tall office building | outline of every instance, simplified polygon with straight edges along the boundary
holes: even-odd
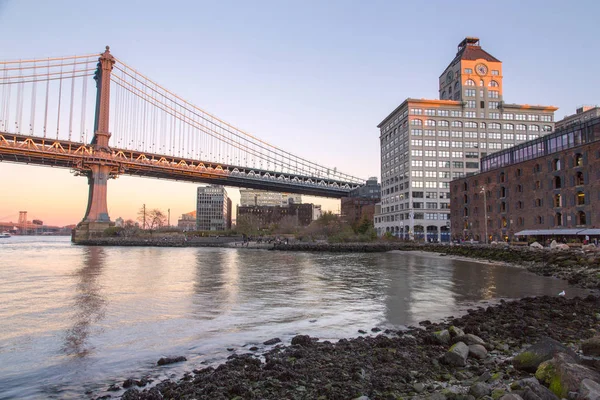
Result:
[[[231,201],[228,197],[227,192],[223,186],[209,186],[207,187],[199,187],[197,191],[197,200],[196,223],[197,230],[218,231],[222,231],[231,228]]]
[[[302,204],[301,195],[288,193],[270,192],[253,189],[240,189],[240,206],[286,206],[289,204]]]
[[[379,235],[389,232],[393,235],[408,238],[446,241],[450,240],[450,181],[479,171],[479,158],[489,154],[544,135],[554,130],[554,112],[558,108],[549,106],[511,104],[504,101],[502,78],[502,62],[482,49],[478,38],[469,37],[460,42],[456,56],[445,69],[438,80],[439,99],[406,99],[379,124],[381,152],[381,202],[375,214],[375,226]]]

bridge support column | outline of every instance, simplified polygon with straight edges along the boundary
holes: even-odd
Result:
[[[82,165],[80,172],[88,176],[89,192],[88,203],[85,217],[72,232],[72,241],[76,243],[102,236],[105,229],[113,225],[108,215],[107,200],[107,180],[116,174],[114,166],[102,161],[103,157],[110,154],[109,140],[111,135],[109,131],[110,90],[111,73],[116,60],[110,53],[110,49],[106,45],[106,51],[100,55],[95,77],[97,89],[94,135],[92,143],[97,160]]]

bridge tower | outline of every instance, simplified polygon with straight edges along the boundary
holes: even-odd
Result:
[[[107,200],[107,183],[108,179],[116,177],[120,168],[107,156],[112,153],[108,143],[111,136],[109,131],[110,91],[111,75],[115,60],[107,45],[105,52],[100,55],[95,76],[97,90],[94,129],[94,136],[91,143],[94,151],[94,157],[86,161],[80,171],[81,175],[87,176],[88,180],[89,190],[87,210],[83,219],[73,231],[72,240],[75,242],[101,236],[106,228],[112,226],[108,213]]]

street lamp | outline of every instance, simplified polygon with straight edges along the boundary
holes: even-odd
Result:
[[[484,243],[487,244],[488,239],[487,224],[487,209],[486,192],[484,187],[481,187],[480,192],[483,196],[484,204],[484,217],[485,235],[485,239]]]

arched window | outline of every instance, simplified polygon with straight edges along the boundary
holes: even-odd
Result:
[[[468,189],[468,184],[469,183],[465,182],[463,184],[463,190],[467,191]]]
[[[561,195],[559,194],[555,194],[553,200],[553,206],[556,207],[562,207]]]
[[[429,119],[425,121],[425,125],[428,126],[436,126],[436,122],[435,120],[431,120]]]
[[[501,187],[500,190],[500,197],[502,198],[506,197],[507,191],[506,192],[506,187]]]
[[[466,194],[464,194],[464,202],[466,205],[469,201],[468,200],[468,195]]]
[[[501,172],[499,177],[499,181],[501,182],[505,182],[505,173],[503,172]]]
[[[459,89],[459,82],[457,82],[459,81],[455,82],[454,89],[457,90]]]
[[[578,187],[580,185],[584,185],[584,177],[583,172],[580,171],[576,173],[576,176],[575,183]]]
[[[440,120],[442,121],[438,121],[438,126],[448,127],[449,126],[449,122],[445,120]]]
[[[471,79],[467,79],[465,82],[465,86],[475,86],[475,82]]]
[[[552,131],[552,127],[549,125],[544,125],[542,129],[545,132],[550,132]]]
[[[554,159],[552,163],[552,167],[554,171],[559,171],[561,168],[561,164],[560,159]]]
[[[575,167],[579,167],[583,166],[583,158],[582,154],[578,153],[575,156],[574,163]]]
[[[529,127],[529,131],[538,131],[540,130],[538,125],[530,125]]]
[[[452,121],[451,125],[454,127],[462,127],[463,125],[461,121]]]
[[[562,186],[562,181],[560,177],[559,176],[555,176],[557,177],[554,177],[554,188],[557,189],[561,188]]]
[[[442,100],[446,99],[446,91],[443,91],[441,96]]]
[[[424,125],[423,124],[423,121],[420,119],[412,119],[411,121],[411,125],[420,126]]]
[[[584,211],[578,211],[577,214],[577,225],[586,225],[586,215]]]
[[[492,87],[499,87],[499,85],[497,81],[493,80],[491,82],[490,80],[489,86]]]
[[[585,205],[585,195],[583,192],[579,191],[576,195],[576,204],[579,205]]]
[[[500,123],[498,123],[492,122],[494,123],[489,123],[489,129],[501,129],[501,127]]]
[[[561,226],[563,225],[562,214],[563,213],[556,213],[555,216],[555,226]]]
[[[480,126],[482,129],[486,129],[486,124],[485,122],[481,122],[480,125]]]
[[[466,206],[464,209],[464,214],[462,214],[466,217],[470,216],[469,215],[468,209]]]

